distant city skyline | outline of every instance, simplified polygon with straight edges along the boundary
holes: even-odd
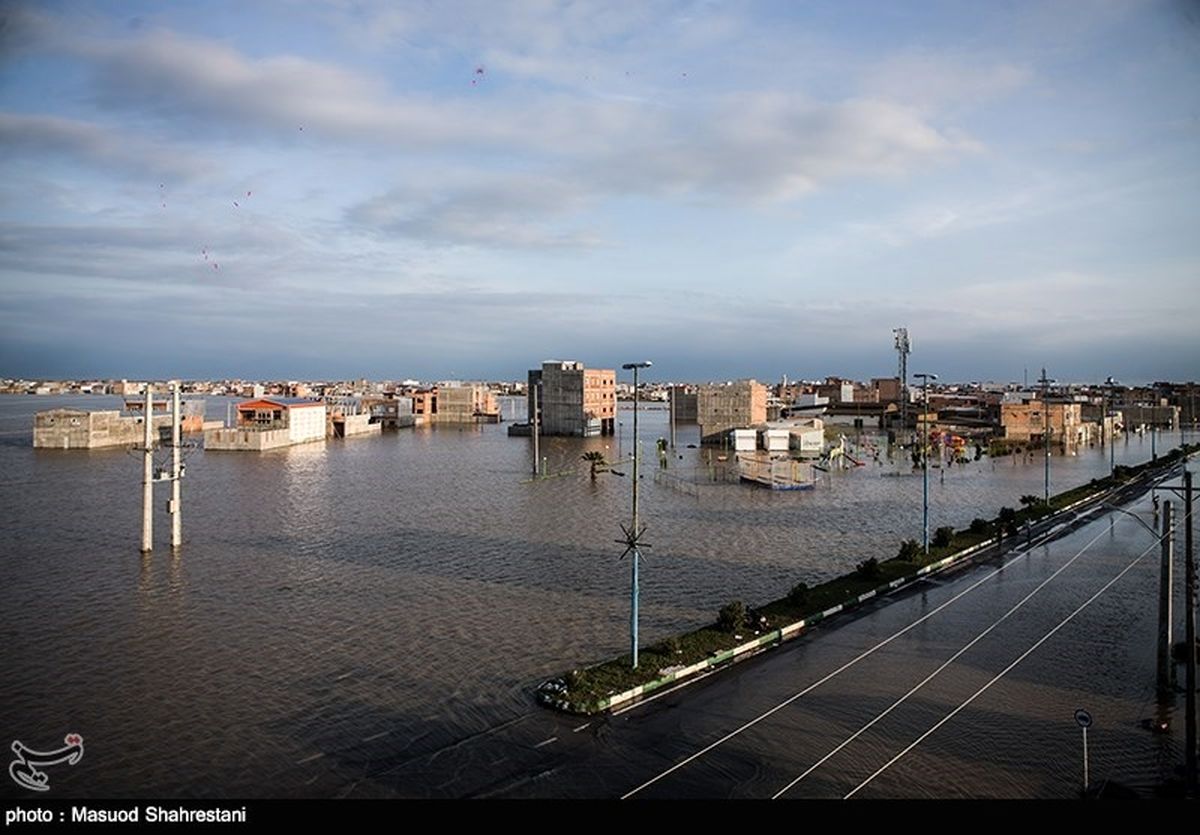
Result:
[[[5,3],[0,25],[0,377],[518,379],[545,358],[577,359],[594,368],[652,358],[646,379],[885,377],[897,373],[890,329],[907,326],[914,345],[908,368],[957,380],[1033,381],[1043,365],[1059,381],[1190,380],[1200,373],[1200,8],[1182,0],[797,4],[761,2],[276,3]]]

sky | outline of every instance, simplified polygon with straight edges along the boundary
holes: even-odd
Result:
[[[1200,378],[1200,4],[1190,0],[1038,0],[1034,2],[605,2],[538,0],[8,3],[0,4],[0,377],[516,379],[545,359],[575,359],[600,368],[649,359],[659,380],[894,375],[893,327],[909,328],[911,369],[963,381],[1033,378],[1150,380]]]

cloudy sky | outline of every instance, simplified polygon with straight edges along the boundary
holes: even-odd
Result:
[[[515,378],[544,358],[575,358],[600,367],[650,357],[661,379],[888,374],[895,368],[891,328],[908,326],[914,348],[909,367],[956,379],[1017,379],[1045,363],[1058,379],[1197,377],[1200,369],[1200,8],[1193,0],[1021,2],[495,2],[390,0],[2,4],[0,25],[0,376]]]

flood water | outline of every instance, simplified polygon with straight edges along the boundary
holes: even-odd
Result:
[[[628,649],[628,562],[618,562],[620,527],[630,512],[630,466],[592,481],[580,456],[595,449],[617,462],[632,451],[631,414],[622,403],[620,438],[543,439],[547,478],[531,480],[531,439],[509,438],[503,425],[421,428],[255,454],[188,451],[184,496],[184,548],[170,550],[165,485],[156,488],[156,550],[140,556],[141,458],[133,452],[33,450],[30,439],[34,411],[62,406],[117,408],[118,398],[0,396],[0,628],[4,649],[0,680],[4,739],[50,748],[69,730],[86,739],[87,759],[52,776],[59,796],[334,796],[373,763],[400,762],[435,751],[533,710],[530,690],[542,677]],[[868,556],[891,557],[902,538],[921,538],[921,480],[906,463],[866,458],[866,466],[821,477],[812,491],[777,492],[736,484],[709,485],[695,495],[655,482],[654,439],[667,434],[666,409],[642,405],[642,516],[650,546],[641,575],[641,626],[644,643],[712,621],[719,607],[734,598],[757,604],[779,597],[801,579],[811,584],[844,572]],[[930,472],[931,527],[966,524],[1043,489],[1042,459],[1036,455],[983,460]],[[1108,473],[1108,449],[1052,459],[1052,492]],[[681,426],[669,471],[691,477],[703,470],[695,426]],[[1115,447],[1116,464],[1149,459],[1152,439],[1135,436]],[[1179,433],[1159,433],[1159,452],[1179,445]],[[208,417],[223,416],[226,401],[213,399]]]

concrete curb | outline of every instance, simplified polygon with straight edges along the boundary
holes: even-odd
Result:
[[[591,715],[632,703],[644,696],[673,684],[680,683],[729,663],[740,661],[800,636],[805,629],[839,613],[849,610],[875,597],[887,595],[924,577],[951,567],[998,543],[998,537],[993,537],[922,567],[912,574],[894,580],[859,595],[848,601],[772,631],[753,640],[719,652],[704,660],[679,669],[623,692],[615,694],[581,708],[572,705],[558,695],[565,692],[565,687],[552,687],[556,681],[545,682],[538,689],[538,699],[548,706],[570,713]],[[1040,520],[1041,524],[1050,523],[1127,485],[1127,480],[1123,485],[1112,486],[1090,493]]]

